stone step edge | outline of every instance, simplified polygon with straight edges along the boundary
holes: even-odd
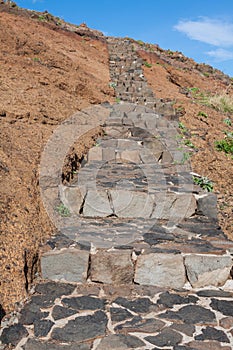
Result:
[[[221,255],[208,254],[164,253],[143,252],[139,255],[130,249],[121,250],[119,249],[99,249],[91,252],[74,248],[64,248],[60,250],[50,251],[42,254],[41,259],[41,264],[42,278],[55,281],[80,283],[96,282],[110,284],[134,284],[156,286],[166,288],[184,288],[187,284],[193,288],[200,288],[208,286],[222,286],[232,279],[233,265],[232,257],[228,252]]]

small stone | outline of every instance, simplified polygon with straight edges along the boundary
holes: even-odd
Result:
[[[43,295],[48,296],[54,300],[57,298],[62,296],[63,295],[70,295],[75,290],[76,286],[72,284],[66,283],[56,282],[52,281],[48,281],[48,282],[38,284],[35,288],[35,292]]]
[[[48,316],[49,314],[49,312],[41,312],[40,310],[40,306],[35,303],[31,300],[28,304],[25,305],[21,312],[20,317],[20,323],[27,325],[33,324],[35,320],[39,320]]]
[[[116,303],[134,312],[139,313],[145,313],[149,312],[151,307],[154,306],[154,305],[149,298],[139,298],[134,300],[130,300],[120,297],[119,297],[113,301]]]
[[[34,333],[35,337],[43,337],[47,336],[47,335],[51,329],[54,324],[55,323],[50,320],[35,320],[34,323]]]
[[[75,319],[70,321],[62,328],[55,328],[52,332],[51,339],[58,340],[62,342],[82,342],[86,341],[91,340],[97,337],[101,337],[105,336],[106,329],[108,320],[104,312],[100,311],[96,311],[93,315],[83,316],[78,317]]]
[[[135,282],[143,285],[153,285],[162,287],[175,288],[182,288],[186,282],[185,270],[182,256],[177,254],[164,254],[160,253],[156,254],[151,253],[149,254],[143,254],[139,256],[136,263],[135,278]]]
[[[219,256],[197,255],[189,255],[185,257],[185,264],[189,281],[194,288],[198,288],[210,285],[215,286],[219,286],[224,284],[228,278],[232,267],[232,260],[230,256]]]
[[[221,346],[219,342],[215,341],[208,341],[210,342],[204,341],[193,341],[187,344],[190,347],[195,349],[196,350],[231,350],[233,349],[229,346]]]
[[[171,308],[175,305],[180,304],[187,304],[196,303],[198,300],[198,298],[194,296],[190,295],[186,297],[176,294],[168,292],[166,292],[161,294],[157,302],[158,304],[162,304],[167,307]]]
[[[100,299],[88,296],[83,296],[79,297],[76,297],[66,298],[62,300],[62,303],[66,306],[70,308],[78,311],[85,310],[92,310],[105,309],[105,300]]]
[[[140,339],[136,337],[131,335],[126,335],[120,334],[114,335],[114,334],[106,337],[102,339],[98,347],[97,346],[97,350],[108,350],[106,349],[116,350],[114,349],[125,350],[136,349],[145,346],[145,345]]]
[[[41,342],[36,340],[30,339],[28,341],[23,347],[24,350],[89,350],[91,349],[91,345],[85,344],[73,344],[65,345],[55,344],[45,341],[47,342]]]
[[[199,334],[195,336],[195,340],[215,340],[221,342],[229,343],[230,342],[226,334],[221,330],[216,329],[212,327],[206,327],[206,328],[202,330],[202,334]]]
[[[151,336],[145,337],[145,340],[155,345],[160,347],[169,346],[174,346],[180,343],[182,340],[183,339],[181,335],[173,330],[169,328],[164,328],[159,334],[155,336]]]
[[[219,322],[220,326],[224,328],[225,329],[231,329],[233,326],[233,317],[229,316],[230,317],[226,317],[220,320]]]
[[[64,280],[68,282],[83,282],[87,277],[87,273],[89,261],[89,252],[81,250],[75,249],[71,249],[67,248],[57,252],[57,251],[45,253],[42,257],[41,262],[42,274],[43,278],[46,278],[52,280]]]
[[[109,283],[118,284],[132,283],[133,279],[134,272],[133,268],[133,264],[131,260],[131,250],[116,250],[114,251],[99,251],[95,254],[91,256],[91,267],[90,272],[91,280],[95,282]]]
[[[180,320],[187,324],[197,324],[195,325],[211,324],[215,325],[216,321],[215,314],[211,311],[201,306],[197,305],[188,305],[183,307],[177,311],[167,311],[164,313],[159,315],[158,317],[167,319],[176,320]]]
[[[111,319],[112,323],[117,323],[123,321],[124,321],[133,317],[133,313],[132,315],[128,310],[125,309],[112,307],[113,308],[110,308]]]
[[[172,324],[171,328],[185,334],[190,337],[192,337],[195,331],[195,326],[191,324],[179,324],[173,323],[175,324]]]
[[[24,326],[20,324],[16,324],[4,329],[0,337],[0,341],[4,344],[10,344],[16,346],[21,339],[28,336],[28,332]]]
[[[79,312],[76,310],[69,309],[65,307],[63,307],[59,305],[55,305],[52,312],[52,316],[55,321],[61,319],[66,318],[75,314]]]
[[[134,332],[153,333],[160,331],[165,325],[165,323],[160,320],[154,319],[143,319],[139,316],[135,316],[131,321],[128,321],[123,324],[117,326],[113,329],[117,332],[122,333],[128,332],[126,333]]]
[[[106,191],[97,191],[89,190],[87,193],[84,204],[83,209],[83,215],[86,217],[106,217],[113,214],[113,212],[111,208],[108,196]]]
[[[229,298],[233,298],[233,293],[222,290],[216,289],[218,290],[208,289],[203,289],[205,290],[198,291],[196,294],[201,297],[212,297]]]
[[[227,316],[233,316],[233,302],[231,299],[230,301],[226,300],[211,299],[211,301],[210,305],[213,309],[218,311]]]

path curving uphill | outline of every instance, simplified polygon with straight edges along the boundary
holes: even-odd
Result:
[[[155,98],[143,74],[143,61],[138,57],[130,40],[107,38],[110,60],[111,85],[115,88],[117,103],[91,107],[74,115],[56,130],[49,141],[42,156],[40,175],[41,195],[50,217],[58,230],[43,249],[41,260],[42,282],[36,285],[34,293],[20,311],[2,329],[1,342],[20,350],[56,350],[159,349],[191,350],[200,349],[233,349],[233,315],[232,266],[233,242],[229,241],[219,227],[217,219],[216,196],[202,190],[193,183],[191,165],[187,156],[190,150],[180,142],[178,124],[171,103]],[[101,125],[102,134],[80,163],[79,170],[71,184],[62,183],[62,168],[65,157],[70,147],[81,135]],[[98,116],[98,123],[92,121],[91,115]]]

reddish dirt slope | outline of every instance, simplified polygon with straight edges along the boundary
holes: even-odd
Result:
[[[1,129],[0,173],[1,179],[1,208],[2,228],[0,248],[1,272],[1,302],[6,310],[12,308],[15,302],[21,299],[25,294],[25,273],[29,283],[36,267],[36,261],[39,244],[52,232],[51,223],[47,217],[40,200],[38,185],[38,167],[42,150],[47,140],[56,126],[75,112],[90,105],[113,100],[111,96],[113,92],[109,87],[108,53],[105,45],[102,41],[92,39],[62,30],[57,31],[57,27],[53,25],[47,25],[36,20],[0,11],[0,107]],[[86,139],[86,144],[92,142],[90,137]]]

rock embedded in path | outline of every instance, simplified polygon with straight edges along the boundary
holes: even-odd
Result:
[[[121,334],[115,335],[114,334],[106,337],[102,339],[98,347],[97,346],[97,350],[105,350],[109,349],[114,350],[128,350],[137,349],[142,347],[145,346],[144,342],[138,338],[134,336],[130,335],[125,335]]]
[[[174,346],[180,343],[181,343],[182,339],[183,339],[182,335],[175,331],[169,328],[164,328],[159,334],[155,336],[149,336],[144,339],[157,346],[161,347],[170,346]]]
[[[55,328],[52,332],[51,339],[57,340],[63,342],[82,342],[86,341],[91,340],[97,337],[105,336],[108,319],[104,312],[100,311],[96,311],[93,315],[83,316],[78,317],[75,319],[70,321],[62,328]]]
[[[52,280],[60,280],[70,282],[83,282],[87,278],[87,274],[89,258],[89,252],[81,250],[68,248],[69,249],[65,249],[58,251],[54,251],[43,254],[41,261],[42,277]]]
[[[83,209],[83,215],[86,217],[106,217],[113,214],[112,208],[111,208],[107,192],[105,191],[99,191],[89,190],[87,193],[84,204]]]
[[[182,288],[186,282],[185,270],[182,256],[178,254],[165,254],[159,253],[157,254],[151,253],[147,254],[143,254],[139,256],[136,263],[135,278],[135,282],[143,285],[153,285],[162,287],[177,288]]]
[[[24,326],[20,324],[17,324],[13,325],[8,328],[3,329],[3,331],[1,335],[0,340],[3,344],[6,344],[17,345],[20,340],[27,336],[28,336],[28,332]]]
[[[118,284],[125,284],[132,283],[133,279],[134,272],[133,268],[133,264],[131,260],[131,250],[123,250],[101,251],[101,250],[91,256],[91,263],[90,276],[92,281],[105,283]]]
[[[164,313],[159,315],[159,317],[163,319],[163,318],[173,320],[181,321],[185,323],[185,324],[208,325],[215,325],[217,324],[215,314],[211,311],[210,310],[198,305],[188,305],[183,307],[177,311],[167,311]]]
[[[198,288],[208,286],[208,285],[217,286],[223,285],[229,277],[233,262],[231,256],[219,256],[197,255],[189,255],[185,257],[185,264],[189,281],[194,288]]]
[[[24,350],[89,350],[91,349],[91,345],[85,344],[72,344],[66,345],[56,344],[48,342],[41,342],[36,340],[30,339],[28,341],[23,347]]]

